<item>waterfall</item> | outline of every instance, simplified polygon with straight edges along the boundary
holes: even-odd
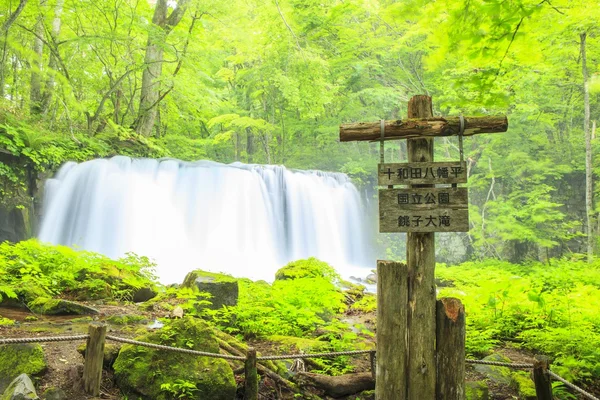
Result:
[[[123,155],[108,159],[98,159],[82,163],[67,162],[46,185],[42,223],[39,235],[41,241],[94,251],[116,258],[131,252],[153,258],[158,265],[157,272],[162,283],[181,282],[186,273],[194,268],[257,279],[272,281],[276,270],[290,261],[313,256],[330,263],[346,278],[357,267],[373,267],[370,252],[367,214],[357,190],[345,174],[290,170],[280,166],[249,165],[238,163],[227,165],[206,161],[190,163],[177,160],[132,159]]]

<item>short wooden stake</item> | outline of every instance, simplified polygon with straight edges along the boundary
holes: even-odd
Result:
[[[245,383],[244,400],[258,400],[258,382],[259,384],[257,369],[257,356],[255,348],[249,347],[247,353],[247,357],[245,361]]]
[[[537,398],[539,400],[553,400],[551,380],[548,373],[549,365],[549,358],[544,356],[536,356],[535,359],[533,374]]]
[[[465,396],[465,312],[461,301],[455,298],[442,298],[436,302],[436,349],[437,371],[436,400],[464,400]]]
[[[408,355],[407,342],[408,278],[407,264],[389,261],[377,261],[377,346],[376,369],[376,400],[407,400],[407,359]]]
[[[85,392],[93,396],[98,396],[100,392],[100,388],[102,377],[102,372],[104,353],[106,331],[107,327],[103,324],[90,324],[88,330],[89,337],[87,341],[83,375],[84,385]]]

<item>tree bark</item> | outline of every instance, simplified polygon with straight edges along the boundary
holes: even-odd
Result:
[[[410,117],[406,120],[391,120],[385,121],[385,139],[404,139],[436,137],[458,135],[460,128],[460,117],[433,117],[431,114],[427,117]],[[469,136],[482,133],[489,133],[506,132],[508,128],[507,116],[485,116],[483,117],[464,117],[465,128],[462,136]],[[371,123],[353,123],[340,125],[340,141],[344,142],[349,141],[359,141],[378,140],[380,137],[380,122],[375,122]]]
[[[584,87],[584,130],[586,146],[586,156],[585,160],[586,170],[586,213],[587,235],[587,254],[588,262],[592,262],[593,258],[593,251],[594,243],[592,223],[593,203],[593,180],[592,157],[591,135],[590,128],[590,104],[589,87],[587,63],[586,45],[587,33],[582,33],[580,36],[580,45],[582,65],[582,71]]]
[[[162,74],[163,54],[164,41],[170,32],[182,19],[188,6],[189,0],[179,0],[177,6],[167,18],[168,5],[167,7],[167,0],[158,0],[156,4],[152,22],[154,26],[149,33],[144,62],[146,66],[143,72],[139,111],[136,126],[136,132],[145,136],[150,136],[156,120],[157,112],[157,107],[161,99],[160,95],[160,79]]]
[[[407,236],[407,261],[409,274],[408,289],[408,347],[409,351],[408,366],[408,400],[435,399],[436,374],[435,355],[435,337],[436,333],[435,320],[436,301],[434,276],[435,260],[435,238],[434,233],[423,233],[409,232]],[[429,139],[411,139],[407,140],[408,162],[433,162],[433,138]],[[410,99],[408,106],[408,118],[429,118],[433,117],[431,96],[419,95]],[[413,185],[413,187],[432,187],[423,185]]]
[[[247,144],[246,148],[247,158],[247,163],[253,163],[254,160],[253,157],[255,151],[254,148],[254,135],[251,129],[247,128],[246,130],[247,136]]]

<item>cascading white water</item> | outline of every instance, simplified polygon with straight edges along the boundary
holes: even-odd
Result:
[[[328,262],[346,277],[357,267],[371,267],[366,213],[357,190],[345,174],[314,171],[292,171],[280,166],[247,165],[239,163],[227,165],[206,161],[191,163],[173,160],[134,159],[118,156],[111,159],[98,159],[79,164],[71,162],[64,165],[53,179],[47,181],[41,230],[38,237],[41,241],[66,245],[102,253],[111,257],[121,257],[129,251],[152,258],[158,263],[157,272],[162,283],[180,282],[191,269],[200,269],[271,281],[276,270],[290,261],[313,256]]]

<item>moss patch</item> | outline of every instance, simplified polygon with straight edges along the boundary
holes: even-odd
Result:
[[[466,382],[465,389],[465,396],[466,400],[489,400],[489,390],[487,384],[483,381],[477,381],[475,382]]]
[[[519,399],[524,400],[533,400],[537,399],[535,385],[531,377],[531,375],[526,372],[522,371],[518,371],[512,374],[513,381],[512,386],[518,391],[519,395]]]
[[[125,345],[121,350],[114,364],[115,376],[118,385],[126,394],[139,395],[146,399],[166,400],[176,398],[185,393],[192,398],[222,400],[232,400],[235,396],[236,386],[231,366],[223,359],[202,357],[169,351],[156,350],[137,346]],[[219,353],[219,347],[212,330],[204,321],[191,318],[182,318],[171,322],[161,329],[136,338],[136,340],[214,353]]]
[[[39,375],[46,371],[47,365],[42,348],[40,344],[15,344],[13,345],[0,345],[0,393],[2,393],[11,382],[18,376],[24,373],[31,376]]]
[[[30,309],[35,312],[46,315],[81,315],[98,314],[99,311],[91,307],[78,303],[61,299],[39,298],[29,303]]]
[[[275,278],[277,280],[283,280],[305,278],[323,278],[336,283],[340,281],[339,275],[335,271],[333,268],[326,263],[315,258],[312,257],[304,260],[299,260],[291,262],[277,271]]]
[[[112,315],[106,319],[106,322],[115,325],[140,324],[145,324],[149,322],[147,317],[139,315]]]

